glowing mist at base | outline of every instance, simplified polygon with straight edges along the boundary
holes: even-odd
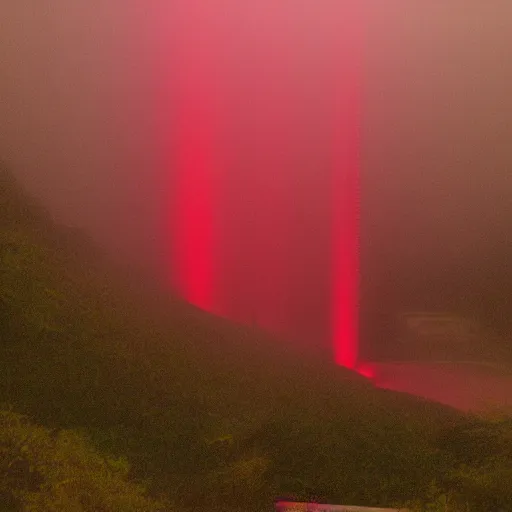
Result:
[[[170,119],[172,139],[169,143],[172,194],[169,229],[172,240],[169,264],[175,288],[185,300],[205,310],[245,323],[253,323],[291,339],[299,335],[329,339],[336,363],[353,369],[358,367],[359,196],[362,11],[354,0],[353,6],[316,8],[313,2],[301,13],[288,2],[269,1],[238,3],[233,0],[223,0],[221,11],[196,0],[179,0],[174,11],[172,103]],[[318,318],[315,325],[308,325],[308,315]]]

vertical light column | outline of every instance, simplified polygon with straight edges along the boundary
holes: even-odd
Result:
[[[176,19],[173,25],[175,32],[172,36],[174,41],[175,65],[174,73],[171,79],[174,91],[173,106],[174,110],[174,142],[171,147],[174,154],[174,168],[170,170],[175,177],[172,184],[174,198],[171,215],[172,255],[172,275],[174,283],[183,299],[207,311],[215,311],[215,194],[216,172],[218,165],[218,148],[216,142],[216,103],[212,49],[210,44],[211,30],[202,3],[195,0],[176,1],[174,12]]]
[[[352,2],[346,17],[340,43],[340,67],[336,76],[338,94],[336,98],[334,114],[332,222],[332,330],[334,359],[337,364],[350,368],[356,368],[358,363],[359,341],[359,255],[360,163],[361,129],[361,102],[364,25],[364,7]]]

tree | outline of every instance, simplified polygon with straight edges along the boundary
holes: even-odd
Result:
[[[27,417],[9,410],[1,410],[0,415],[0,502],[5,506],[4,510],[20,510],[26,512],[89,512],[116,512],[120,511],[133,512],[153,512],[169,510],[169,504],[149,498],[146,494],[144,487],[129,480],[129,465],[124,459],[116,459],[99,454],[84,436],[73,430],[52,430],[32,423]]]

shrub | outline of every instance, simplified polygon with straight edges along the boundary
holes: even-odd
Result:
[[[148,512],[169,510],[168,505],[150,498],[146,496],[144,487],[129,480],[129,466],[125,460],[107,457],[96,452],[88,440],[76,431],[68,430],[51,431],[50,429],[34,424],[26,417],[9,410],[1,410],[0,415],[0,501],[11,509],[32,512],[44,511],[51,512],[65,511],[70,512],[117,512],[121,511],[132,512],[141,511]]]

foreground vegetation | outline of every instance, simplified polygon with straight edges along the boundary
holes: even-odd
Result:
[[[0,498],[2,502],[2,510],[62,511],[91,510],[111,512],[126,511],[142,511],[153,512],[170,510],[170,504],[146,498],[143,486],[127,481],[129,467],[125,459],[116,459],[98,454],[84,436],[74,431],[52,431],[46,428],[32,424],[27,418],[10,411],[0,411]]]
[[[263,335],[214,318],[165,297],[161,290],[122,285],[108,273],[90,242],[80,233],[55,226],[45,212],[27,198],[7,172],[0,174],[0,401],[6,404],[0,416],[0,497],[11,510],[169,510],[171,501],[175,510],[246,511],[270,510],[274,497],[380,506],[405,504],[427,510],[479,511],[511,510],[512,448],[512,421],[505,416],[488,419],[465,416],[451,409],[400,394],[376,390],[362,378],[277,343]],[[93,493],[94,503],[85,498]]]

